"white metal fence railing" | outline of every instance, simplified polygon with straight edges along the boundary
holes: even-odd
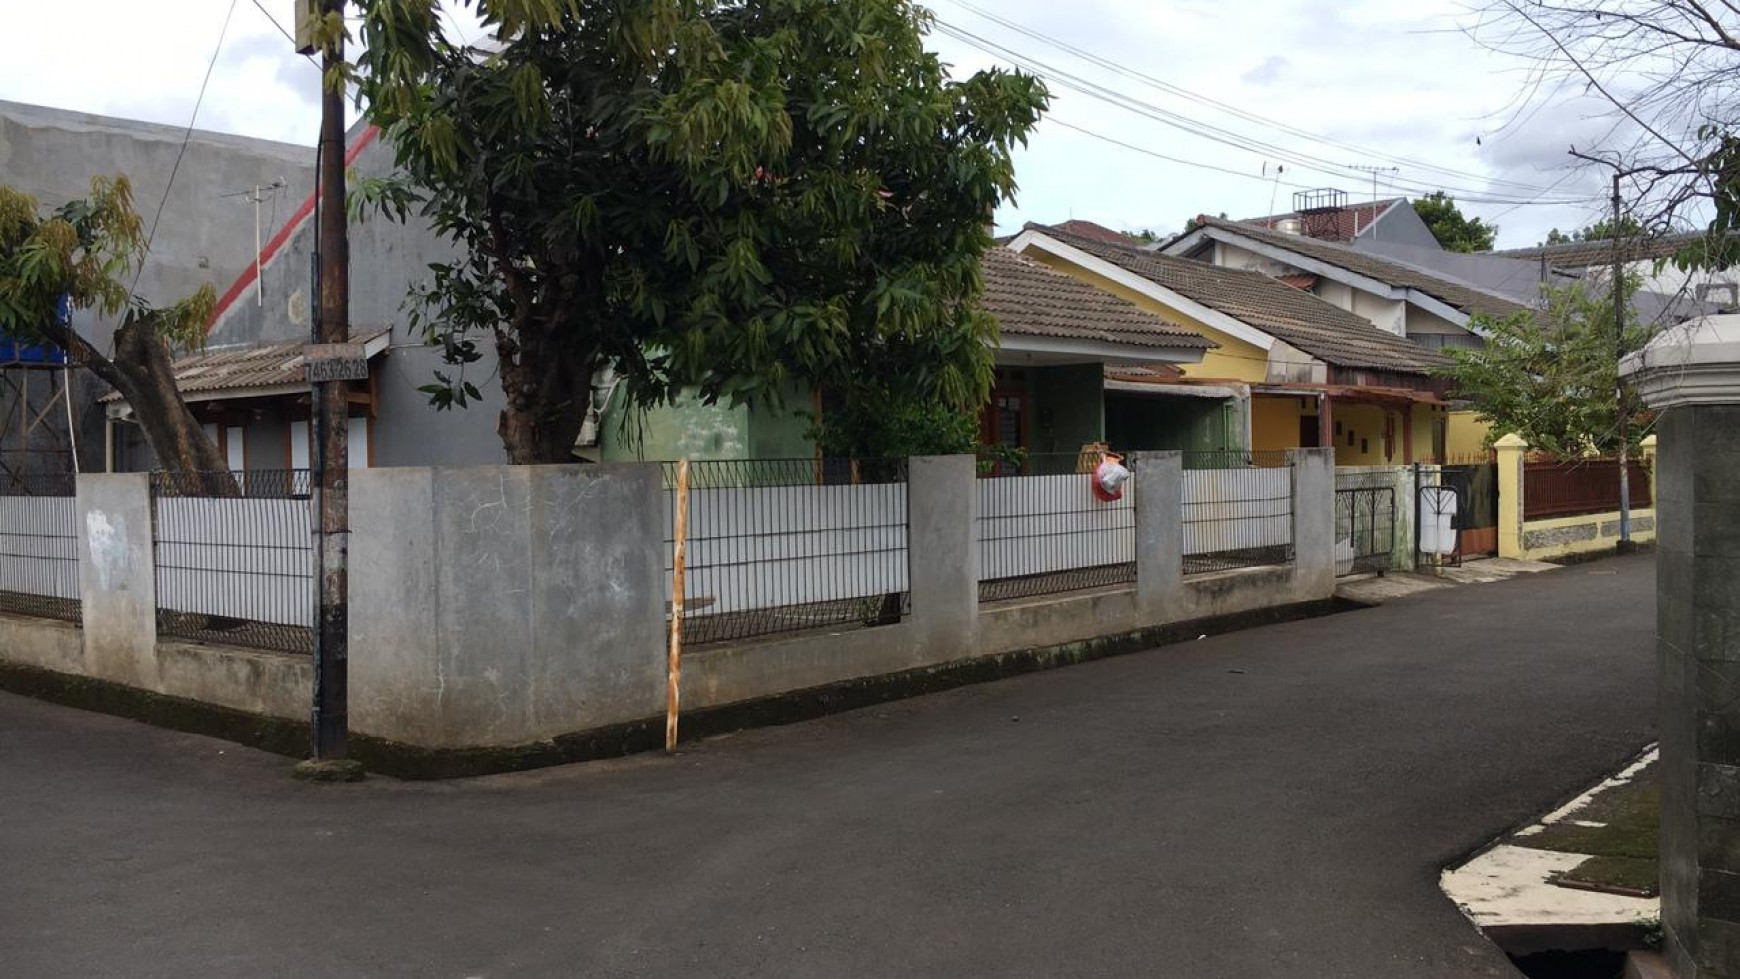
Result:
[[[0,478],[0,611],[57,618],[77,622],[81,617],[78,566],[78,535],[74,477],[69,474],[8,474]]]
[[[1285,452],[1233,452],[1184,452],[1182,496],[1185,574],[1195,574],[1249,567],[1291,563],[1294,555],[1293,468]]]

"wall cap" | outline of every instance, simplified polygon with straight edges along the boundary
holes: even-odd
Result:
[[[1494,448],[1511,449],[1527,449],[1529,444],[1514,433],[1509,433],[1497,440],[1494,444]]]
[[[1740,314],[1719,314],[1688,320],[1660,334],[1642,350],[1627,356],[1621,364],[1621,372],[1630,379],[1645,401],[1653,408],[1665,409],[1680,405],[1740,404]]]

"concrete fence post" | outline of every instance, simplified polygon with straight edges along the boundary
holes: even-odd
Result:
[[[1326,599],[1332,596],[1335,588],[1335,497],[1334,450],[1330,448],[1287,449],[1287,458],[1293,467],[1293,501],[1295,568],[1300,600]]]
[[[1523,525],[1525,512],[1524,497],[1525,456],[1528,448],[1528,444],[1513,432],[1502,437],[1494,445],[1497,458],[1499,529],[1499,556],[1503,558],[1523,559],[1527,556],[1524,544]]]
[[[908,477],[908,543],[909,585],[912,598],[911,620],[916,635],[918,655],[922,661],[941,662],[970,655],[976,638],[980,557],[976,523],[978,500],[975,457],[969,455],[912,457]]]
[[[1658,470],[1656,585],[1660,810],[1660,884],[1665,952],[1679,979],[1729,979],[1740,976],[1740,707],[1740,549],[1740,453],[1733,436],[1740,427],[1740,315],[1708,316],[1661,334],[1644,352],[1627,357],[1623,369],[1646,402],[1660,413],[1661,453]]]
[[[1137,593],[1139,614],[1145,626],[1184,619],[1183,571],[1183,532],[1182,521],[1183,487],[1182,453],[1177,451],[1140,453],[1135,460],[1134,478],[1135,496]]]
[[[79,541],[79,573],[86,670],[90,676],[146,689],[156,689],[156,601],[152,503],[148,473],[82,475],[77,478],[76,501]]]

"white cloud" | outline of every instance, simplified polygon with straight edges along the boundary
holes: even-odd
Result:
[[[976,6],[1161,80],[1375,154],[1313,143],[1190,101],[1100,68],[981,19],[950,0],[933,0],[940,18],[1059,68],[1174,112],[1320,158],[1327,174],[1289,164],[1286,181],[1341,187],[1357,200],[1370,194],[1370,177],[1345,168],[1391,154],[1475,175],[1449,176],[1407,163],[1395,179],[1404,185],[1451,186],[1506,199],[1530,196],[1512,184],[1490,184],[1492,177],[1542,187],[1560,179],[1569,140],[1594,138],[1603,126],[1576,108],[1539,114],[1524,125],[1497,135],[1518,80],[1507,65],[1450,29],[1461,7],[1453,0],[1400,4],[1387,0],[1178,0],[1163,4],[1134,0],[969,0]],[[998,216],[1005,230],[1025,220],[1055,221],[1072,215],[1115,226],[1172,231],[1198,212],[1250,215],[1289,205],[1291,189],[1260,178],[1273,155],[1236,150],[1068,91],[1058,91],[1051,117],[1154,151],[1235,171],[1236,175],[1191,168],[1123,149],[1054,123],[1043,124],[1018,159],[1019,203]],[[12,4],[6,15],[11,44],[0,98],[184,126],[230,0],[182,0],[170,5],[125,0],[61,0],[51,4]],[[239,0],[199,118],[200,127],[307,144],[318,130],[317,75],[251,0]],[[1522,207],[1495,202],[1466,208],[1503,225],[1502,244],[1531,244],[1550,227],[1580,227],[1598,207]],[[962,73],[986,67],[994,58],[939,35],[932,43]],[[1599,174],[1567,178],[1552,196],[1599,196]],[[261,0],[282,25],[291,26],[291,0]],[[76,60],[63,39],[77,35]]]

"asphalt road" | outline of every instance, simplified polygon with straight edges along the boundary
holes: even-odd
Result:
[[[700,744],[681,753],[458,782],[310,786],[290,781],[284,758],[0,694],[0,975],[11,977],[610,977],[617,976],[986,977],[1420,977],[1516,974],[1437,891],[1439,868],[1623,763],[1653,736],[1653,559],[1643,556],[1423,595],[1376,609],[1245,632]]]

